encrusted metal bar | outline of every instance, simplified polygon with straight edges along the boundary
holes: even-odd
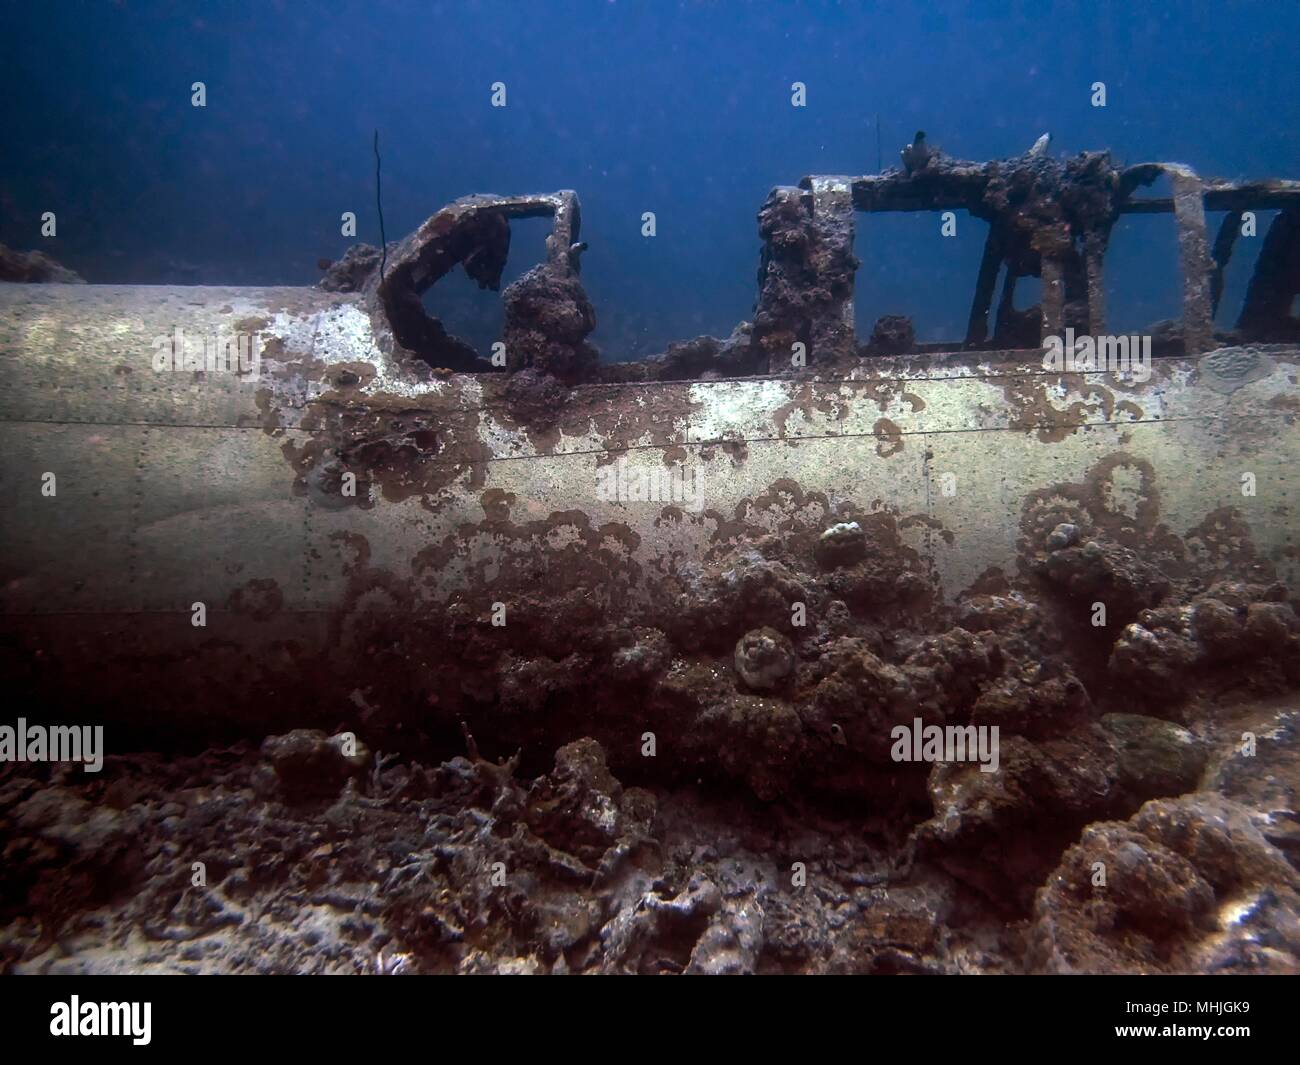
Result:
[[[1174,195],[1174,212],[1177,225],[1183,290],[1183,318],[1182,327],[1184,350],[1189,354],[1205,351],[1212,347],[1213,327],[1210,293],[1210,258],[1208,250],[1202,181],[1191,168],[1178,164],[1167,164],[1166,169],[1172,180]]]
[[[1042,322],[1041,336],[1044,340],[1050,336],[1059,336],[1063,334],[1064,306],[1064,265],[1059,258],[1044,255],[1042,259],[1041,276],[1041,300]]]
[[[507,196],[484,194],[463,197],[434,214],[396,246],[383,279],[372,273],[365,290],[379,346],[436,367],[454,370],[485,371],[495,368],[468,344],[447,333],[441,322],[424,311],[422,293],[459,264],[480,287],[498,290],[510,243],[509,219],[551,216],[555,223],[546,243],[548,268],[554,281],[566,280],[571,287],[577,285],[578,258],[583,246],[577,243],[581,211],[576,193],[569,189],[554,193]],[[532,363],[526,352],[511,352],[511,366],[517,369]],[[582,303],[586,298],[569,292]]]
[[[805,178],[801,188],[779,187],[773,189],[759,214],[759,229],[764,245],[759,273],[759,293],[754,326],[754,340],[769,372],[782,372],[797,368],[801,344],[805,361],[825,362],[856,352],[852,303],[855,270],[853,210],[850,178],[832,177]]]
[[[577,272],[579,265],[581,215],[577,193],[571,190],[562,190],[554,195],[555,206],[553,211],[554,223],[553,229],[546,242],[548,260]]]
[[[1093,230],[1085,237],[1084,256],[1087,290],[1089,332],[1096,337],[1105,333],[1105,302],[1104,259],[1109,237],[1109,230]]]
[[[833,285],[831,302],[824,313],[813,324],[813,344],[815,349],[854,350],[854,327],[853,279],[858,263],[854,253],[855,229],[851,185],[851,179],[844,177],[817,177],[810,182],[813,199],[813,221],[822,243],[822,254],[831,270],[839,274],[847,262],[849,283]]]

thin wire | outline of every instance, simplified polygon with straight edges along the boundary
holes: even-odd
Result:
[[[376,198],[381,234],[382,256],[380,279],[382,285],[386,268],[386,254],[387,246],[382,209],[380,170],[379,135],[377,127],[374,132],[374,140],[373,144],[376,163]]]

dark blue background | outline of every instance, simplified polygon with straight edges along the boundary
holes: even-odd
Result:
[[[385,212],[389,239],[403,235],[444,202],[471,191],[579,190],[590,247],[583,274],[601,321],[595,338],[610,359],[649,354],[673,338],[727,331],[753,307],[758,247],[754,215],[770,187],[813,173],[862,173],[876,170],[876,115],[881,118],[886,166],[918,126],[951,154],[978,159],[1018,153],[1050,129],[1055,153],[1110,146],[1120,161],[1179,160],[1208,175],[1299,177],[1300,6],[1289,0],[1255,4],[1182,3],[680,3],[583,0],[427,4],[380,0],[309,3],[33,2],[6,5],[0,20],[0,92],[5,114],[0,171],[0,240],[20,248],[41,247],[93,280],[314,284],[317,258],[340,255],[339,214],[356,211],[362,239],[377,243],[371,130],[381,128]],[[983,224],[962,218],[957,240],[943,240],[931,216],[859,217],[858,319],[864,332],[881,312],[913,313],[922,339],[961,335],[983,235]],[[1122,221],[1111,258],[1110,311],[1117,331],[1179,313],[1172,218],[1160,215]],[[457,276],[434,288],[428,303],[481,345],[499,328],[499,305]],[[519,226],[509,278],[539,257],[544,223]],[[1243,245],[1228,295],[1237,299],[1259,241]],[[57,211],[58,239],[40,238],[39,215]],[[508,107],[488,106],[493,81],[508,84]],[[1090,84],[1107,83],[1109,107],[1090,107]],[[190,84],[207,83],[207,109],[190,107]],[[641,238],[640,215],[657,212],[658,237]],[[808,107],[790,106],[794,80],[808,84]]]

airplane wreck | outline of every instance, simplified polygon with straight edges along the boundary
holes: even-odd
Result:
[[[756,499],[793,515],[815,498],[828,521],[847,505],[908,515],[902,535],[923,557],[936,594],[951,602],[990,572],[1016,573],[1024,523],[1058,485],[1104,481],[1110,522],[1139,542],[1170,523],[1185,530],[1221,509],[1247,464],[1274,509],[1251,524],[1250,544],[1281,574],[1300,579],[1293,539],[1297,502],[1284,474],[1296,457],[1294,394],[1300,183],[1205,181],[1180,164],[1115,168],[1104,151],[1058,161],[1039,153],[978,165],[931,154],[921,166],[857,178],[813,176],[773,190],[757,215],[762,243],[755,314],[725,338],[695,337],[639,363],[603,363],[589,341],[596,314],[581,285],[581,210],[576,193],[461,198],[390,248],[382,278],[378,249],[354,248],[315,289],[10,284],[0,289],[0,336],[9,383],[0,407],[15,438],[4,462],[25,462],[35,446],[82,455],[79,433],[113,441],[83,483],[87,512],[58,519],[38,501],[15,504],[4,529],[15,575],[5,601],[21,618],[92,603],[96,610],[166,610],[194,601],[247,605],[267,588],[268,611],[351,610],[348,579],[317,567],[339,537],[381,538],[407,604],[491,595],[519,566],[540,565],[558,581],[583,580],[547,543],[579,537],[606,562],[602,580],[630,603],[652,594],[648,572],[703,562],[744,529]],[[854,220],[858,212],[966,210],[990,225],[964,339],[891,353],[853,330]],[[1129,212],[1172,212],[1179,229],[1185,317],[1150,380],[1125,383],[1105,374],[1054,374],[1040,365],[1045,335],[1104,328],[1103,277],[1108,236],[1117,219]],[[458,265],[483,287],[499,288],[514,218],[551,217],[545,259],[504,290],[504,349],[495,360],[453,336],[422,305],[423,294]],[[593,494],[598,468],[617,459],[693,468],[710,488],[702,514],[671,517]],[[1217,335],[1210,326],[1242,212],[1275,209],[1235,330]],[[258,336],[259,374],[219,373],[203,356],[153,372],[154,344],[181,326],[192,339]],[[1042,307],[1018,312],[1011,299],[1018,279],[1042,276]],[[252,536],[267,552],[256,573],[234,562]],[[1137,195],[1163,173],[1173,180],[1172,200]],[[1202,477],[1188,480],[1167,455],[1196,455]],[[1205,211],[1229,212],[1212,243],[1206,237]],[[85,549],[85,526],[102,529],[96,551]],[[229,507],[193,507],[210,492]]]
[[[69,842],[91,881],[131,885],[112,928],[148,927],[159,955],[215,926],[273,967],[349,971],[352,954],[269,940],[223,901],[260,892],[259,877],[345,918],[381,971],[713,972],[1256,971],[1299,965],[1296,853],[1293,700],[1300,664],[1300,334],[1292,308],[1300,283],[1300,183],[1205,180],[1177,163],[1116,167],[1105,152],[1058,160],[1037,152],[986,164],[913,153],[907,168],[858,177],[814,176],[774,189],[760,208],[756,309],[725,338],[695,337],[639,363],[604,363],[590,341],[596,313],[582,286],[581,210],[576,192],[461,198],[385,250],[354,247],[315,288],[0,283],[1,670],[28,718],[103,723],[114,807],[96,806],[99,849],[66,830],[92,809],[63,778],[40,792],[4,791],[0,826],[33,844],[5,870],[20,897]],[[856,335],[854,229],[858,213],[965,211],[989,225],[963,338],[920,345],[905,318]],[[1105,253],[1118,218],[1152,212],[1174,215],[1182,276],[1182,321],[1163,333],[1149,379],[1043,368],[1045,337],[1105,328]],[[427,312],[422,297],[457,266],[485,288],[500,288],[513,218],[551,217],[545,259],[504,290],[501,350],[477,352]],[[998,734],[997,766],[891,759],[890,730],[917,724]],[[1245,212],[1276,210],[1233,330],[1214,330],[1224,275]],[[207,894],[131,867],[119,839],[162,840],[183,856],[221,851]],[[1150,878],[1094,906],[1090,870],[1132,853]],[[16,921],[4,948],[15,966],[45,955],[47,929]],[[258,337],[255,373],[208,356],[233,336]],[[717,823],[743,842],[704,859],[692,833]],[[196,757],[114,762],[114,743]],[[1016,309],[1017,282],[1041,278],[1040,306]],[[1241,766],[1242,732],[1259,737],[1259,761]],[[500,888],[477,874],[498,864],[516,880]],[[177,803],[148,803],[164,773]],[[796,861],[815,889],[787,890]],[[56,917],[79,913],[73,883]],[[1173,197],[1142,196],[1164,174]],[[1205,215],[1227,216],[1211,240]]]
[[[861,344],[854,326],[855,217],[858,213],[963,211],[987,223],[988,231],[964,337],[923,346],[931,350],[1031,350],[1070,327],[1080,334],[1105,334],[1105,256],[1113,227],[1124,214],[1172,213],[1177,227],[1183,320],[1160,341],[1163,354],[1198,354],[1230,343],[1289,342],[1300,338],[1300,319],[1290,312],[1300,289],[1300,182],[1286,181],[1237,183],[1201,178],[1183,164],[1152,163],[1116,168],[1107,152],[1086,152],[1064,162],[1034,151],[1009,160],[973,164],[929,153],[920,167],[859,177],[809,176],[795,186],[774,188],[758,215],[762,247],[754,321],[726,340],[696,337],[637,367],[603,366],[584,340],[594,326],[594,313],[577,280],[581,253],[579,198],[571,191],[532,197],[468,196],[438,213],[398,246],[392,269],[381,282],[375,269],[356,287],[364,287],[377,337],[402,355],[458,371],[537,368],[569,384],[606,379],[680,379],[711,372],[724,377],[774,373],[871,354],[901,354],[917,349],[907,329],[892,341]],[[496,366],[448,334],[420,303],[424,293],[458,264],[483,287],[498,289],[509,245],[509,218],[552,216],[546,261],[506,292],[505,366]],[[1216,335],[1213,327],[1225,276],[1246,212],[1277,211],[1268,231],[1233,332]],[[1018,280],[1033,276],[1042,280],[1041,305],[1021,311],[1013,305]],[[1165,200],[1138,194],[1164,175],[1171,180],[1173,196]],[[1226,212],[1212,244],[1207,233],[1206,212]],[[795,344],[802,345],[802,361],[791,361]]]

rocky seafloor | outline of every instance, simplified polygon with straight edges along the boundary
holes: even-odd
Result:
[[[304,728],[205,750],[114,753],[94,775],[68,765],[0,767],[0,962],[13,973],[768,973],[1295,972],[1300,966],[1300,623],[1288,591],[1255,564],[1236,579],[1192,575],[1068,521],[1040,530],[1017,579],[993,575],[952,606],[941,603],[890,521],[862,514],[814,534],[749,539],[685,581],[681,594],[628,618],[535,592],[516,606],[510,644],[469,625],[404,732],[381,714],[330,731]],[[969,762],[895,762],[890,729],[914,722],[999,728],[997,771]],[[417,740],[419,716],[436,703],[445,722],[467,720],[456,750]],[[1091,624],[1093,603],[1107,604],[1108,625]]]

